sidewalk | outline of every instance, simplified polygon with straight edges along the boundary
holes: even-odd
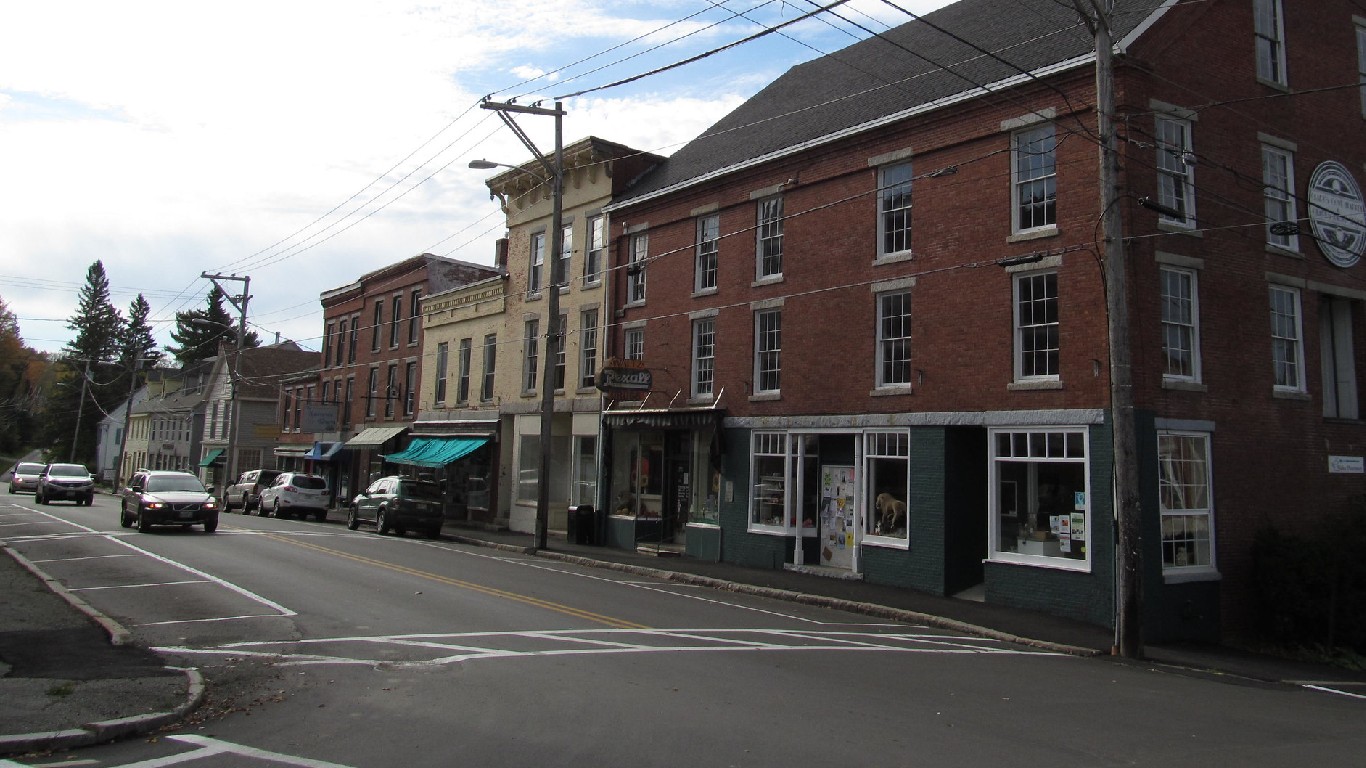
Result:
[[[0,702],[0,756],[50,749],[69,749],[154,731],[187,716],[204,698],[204,685],[197,671],[169,668],[156,653],[130,645],[128,631],[89,606],[12,549],[0,547]],[[1102,628],[1038,613],[789,570],[765,570],[650,553],[576,544],[554,535],[539,557],[853,612],[894,621],[933,626],[1079,655],[1109,658],[1113,634]],[[1143,664],[1169,665],[1196,672],[1263,683],[1323,684],[1366,697],[1366,674],[1237,652],[1221,647],[1148,646]],[[529,553],[533,540],[530,534],[447,527],[442,538],[467,544]]]

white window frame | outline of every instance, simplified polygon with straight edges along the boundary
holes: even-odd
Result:
[[[584,269],[584,285],[598,285],[602,279],[604,257],[606,250],[606,217],[602,215],[589,217],[586,236],[586,255]]]
[[[692,321],[691,384],[691,395],[694,398],[706,397],[714,394],[716,337],[714,316],[698,317]]]
[[[579,370],[580,389],[590,389],[596,385],[598,340],[598,310],[596,307],[580,311],[580,339]]]
[[[491,401],[495,393],[495,381],[497,357],[497,339],[496,334],[485,334],[483,341],[483,374],[481,382],[480,397],[481,402]]]
[[[529,258],[527,293],[530,296],[539,294],[543,283],[543,270],[545,257],[546,239],[546,232],[538,232],[530,234],[529,247],[530,251]]]
[[[1055,270],[1019,272],[1013,276],[1012,314],[1014,329],[1014,375],[1016,381],[1060,381],[1060,317],[1057,310],[1060,299],[1058,274]],[[1047,281],[1051,276],[1054,292],[1051,297],[1046,296],[1042,299],[1032,298],[1031,305],[1051,301],[1054,307],[1052,321],[1046,319],[1048,314],[1045,307],[1045,320],[1039,323],[1031,316],[1031,322],[1024,322],[1024,308],[1022,285],[1026,281]],[[1054,370],[1043,373],[1034,372],[1026,373],[1025,356],[1043,354],[1047,358],[1051,352]],[[1041,347],[1033,343],[1026,343],[1026,337],[1033,337],[1037,329],[1052,329],[1053,346]]]
[[[642,327],[626,328],[623,335],[623,357],[628,360],[644,360],[644,348],[645,342],[644,335],[645,329]]]
[[[1156,117],[1156,162],[1158,185],[1158,203],[1177,212],[1177,216],[1160,213],[1160,220],[1172,226],[1190,229],[1196,227],[1193,137],[1193,124],[1191,120],[1160,114]]]
[[[472,336],[460,340],[458,350],[456,403],[462,405],[468,403],[471,389],[472,353]]]
[[[1280,86],[1287,86],[1284,16],[1281,0],[1254,0],[1254,36],[1256,51],[1256,73],[1258,80]]]
[[[695,266],[694,293],[715,292],[718,288],[719,256],[719,214],[713,213],[698,217],[696,225]]]
[[[912,251],[912,213],[913,197],[912,190],[913,178],[911,161],[907,161],[881,166],[878,171],[878,258],[882,259],[897,256],[909,255]]]
[[[1088,430],[1084,427],[1004,427],[988,429],[988,450],[990,466],[988,516],[989,515],[987,560],[1039,566],[1062,570],[1091,571],[1093,532],[1096,524],[1091,483],[1091,452]],[[999,498],[1001,485],[999,465],[1006,461],[1028,463],[1081,463],[1084,488],[1084,503],[1082,509],[1072,509],[1084,513],[1086,529],[1084,535],[1085,556],[1079,559],[1005,551],[1000,548],[1001,527]],[[1073,456],[1050,456],[1048,448],[1038,453],[1033,449],[1037,435],[1047,442],[1050,435],[1062,435],[1065,442],[1069,436],[1080,438],[1083,454],[1080,458]],[[1025,434],[1030,448],[1021,455],[1000,456],[997,442],[1002,433]]]
[[[909,430],[869,430],[863,434],[864,448],[862,457],[863,475],[868,485],[863,497],[867,508],[864,518],[863,545],[886,546],[905,549],[910,543],[911,485],[910,456],[911,436]],[[906,463],[906,484],[892,500],[904,504],[904,533],[899,536],[892,535],[880,529],[884,514],[888,517],[890,530],[895,530],[896,509],[879,509],[879,488],[874,485],[876,477],[875,463],[880,460],[900,460]]]
[[[780,306],[758,310],[754,312],[754,355],[753,386],[755,394],[773,395],[781,392],[781,358],[782,310]],[[770,324],[776,320],[776,328]]]
[[[1303,316],[1300,290],[1292,287],[1274,284],[1269,287],[1272,352],[1273,378],[1274,390],[1278,392],[1295,393],[1306,393],[1303,339]]]
[[[524,323],[524,333],[523,338],[524,350],[522,372],[522,393],[527,394],[537,392],[539,380],[539,356],[540,338],[539,319],[527,319]]]
[[[1264,212],[1267,220],[1266,231],[1267,244],[1288,251],[1296,252],[1300,251],[1298,235],[1293,229],[1285,234],[1276,234],[1273,230],[1273,224],[1298,224],[1297,199],[1295,195],[1294,177],[1294,153],[1284,148],[1263,144],[1262,153]]]
[[[1164,361],[1163,380],[1195,383],[1202,382],[1202,368],[1200,336],[1199,284],[1197,270],[1162,264],[1159,268],[1161,309],[1162,347]],[[1172,337],[1178,338],[1182,344],[1175,349],[1189,356],[1188,373],[1174,372],[1173,359]],[[1173,280],[1177,281],[1182,290],[1178,293],[1170,290]]]
[[[646,299],[646,273],[649,248],[649,233],[639,233],[630,238],[629,264],[627,269],[626,292],[627,305],[643,304]]]
[[[1357,302],[1344,297],[1320,295],[1319,303],[1323,414],[1324,418],[1360,419],[1359,394],[1354,349],[1353,307]]]
[[[773,195],[756,200],[756,246],[755,277],[756,281],[776,280],[783,276],[784,203],[782,195]]]
[[[549,330],[548,342],[554,346],[555,354],[555,367],[553,375],[554,390],[560,392],[564,391],[567,378],[567,345],[566,341],[567,315],[561,313],[557,319],[557,324]]]
[[[448,355],[449,346],[447,342],[437,343],[434,377],[434,404],[441,405],[445,403],[447,391]]]
[[[1016,234],[1046,231],[1057,227],[1056,191],[1056,136],[1054,123],[1042,122],[1014,132],[1011,137],[1012,221],[1012,231]],[[1044,191],[1043,199],[1026,202],[1025,192],[1041,184]],[[1026,208],[1032,210],[1042,208],[1043,213],[1036,217],[1032,212],[1027,221],[1021,212]],[[1037,151],[1033,148],[1040,142],[1046,142],[1048,151]],[[1041,157],[1040,163],[1026,163],[1026,158]],[[1051,218],[1047,215],[1049,206],[1053,206]]]
[[[1212,435],[1207,432],[1159,430],[1157,436],[1160,524],[1160,554],[1164,578],[1172,580],[1205,574],[1217,574],[1216,542],[1213,493],[1213,474],[1210,448]],[[1201,482],[1192,487],[1176,481],[1181,472],[1176,471],[1176,463],[1204,466]],[[1206,562],[1191,562],[1192,555],[1186,554],[1186,562],[1182,562],[1183,546],[1194,546],[1198,556],[1202,543],[1207,553]],[[1176,456],[1177,440],[1198,449],[1199,457],[1184,452]],[[1193,533],[1190,518],[1204,518],[1203,539],[1196,523]]]
[[[910,287],[900,289],[882,291],[874,294],[876,319],[875,386],[880,389],[893,388],[910,388],[912,384],[912,303]],[[888,314],[888,301],[900,299],[902,311],[894,318]],[[895,380],[888,375],[890,369],[899,364],[904,366],[904,380]],[[888,333],[895,328],[888,326],[898,326],[899,336]]]
[[[573,223],[564,223],[562,227],[562,231],[559,256],[556,269],[552,271],[551,279],[557,287],[564,288],[568,286],[571,272],[573,249]]]
[[[757,520],[761,506],[761,494],[772,499],[772,493],[777,489],[785,518],[791,516],[793,484],[788,481],[792,476],[793,453],[791,435],[786,432],[754,431],[751,436],[751,444],[749,474],[751,482],[748,499],[747,530],[751,532],[777,534],[784,534],[793,528],[784,522],[777,524]],[[774,475],[759,475],[758,463],[761,458],[771,459],[779,456],[784,462],[780,482],[781,490],[770,487],[775,482]]]

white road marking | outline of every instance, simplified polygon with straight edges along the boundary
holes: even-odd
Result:
[[[129,554],[112,554],[108,555],[98,555],[62,558],[40,559],[34,559],[30,558],[30,562],[37,564],[43,563],[64,562],[74,562],[88,560],[122,558],[132,557],[135,555]]]
[[[1348,692],[1325,686],[1316,684],[1306,684],[1303,687],[1315,690],[1339,695],[1351,698],[1362,699],[1366,699],[1366,695]]]
[[[151,587],[159,587],[192,584],[214,583],[207,580],[184,580],[178,581],[106,586],[76,587],[69,587],[68,590],[73,592],[86,591],[95,591],[125,589],[133,589]]]

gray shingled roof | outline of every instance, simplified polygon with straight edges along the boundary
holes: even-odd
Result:
[[[984,96],[979,86],[998,83],[1091,55],[1095,41],[1067,0],[961,0],[924,17],[820,58],[795,66],[669,158],[618,199],[614,206],[785,150],[877,124],[881,120],[961,95]],[[1165,0],[1116,0],[1113,17],[1116,42],[1130,34],[1161,7]]]

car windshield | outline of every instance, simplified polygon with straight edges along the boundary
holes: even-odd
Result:
[[[204,487],[198,479],[192,476],[186,475],[182,476],[154,476],[148,478],[145,489],[150,492],[187,491],[204,493]]]
[[[326,482],[324,478],[316,476],[298,475],[293,477],[290,483],[297,488],[311,490],[319,490],[326,489]]]
[[[42,474],[45,465],[35,463],[20,463],[15,471],[16,474]]]
[[[76,465],[57,464],[51,466],[48,470],[48,474],[52,476],[73,477],[84,477],[89,475],[88,471],[84,466]]]
[[[436,483],[407,481],[400,484],[399,495],[405,498],[422,500],[441,501],[441,496],[440,488]]]

